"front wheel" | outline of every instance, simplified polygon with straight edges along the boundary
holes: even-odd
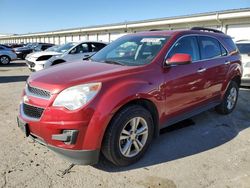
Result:
[[[0,62],[1,64],[6,65],[10,63],[10,58],[9,57],[4,55],[5,56],[1,56],[0,58]]]
[[[236,105],[238,97],[239,88],[238,84],[234,81],[231,81],[231,82],[224,96],[222,103],[216,107],[216,111],[221,114],[227,114],[231,113],[234,109]]]
[[[149,111],[144,108],[140,106],[135,105],[127,107],[121,111],[117,114],[115,116],[111,122],[105,134],[103,143],[102,148],[102,152],[107,159],[117,166],[126,166],[136,162],[143,156],[152,140],[154,130],[152,117]]]

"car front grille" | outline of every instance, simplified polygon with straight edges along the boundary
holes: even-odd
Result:
[[[42,108],[33,106],[23,103],[22,108],[23,108],[23,112],[27,117],[31,118],[40,119],[43,113],[44,109]]]
[[[49,91],[44,90],[34,87],[33,87],[28,84],[27,87],[27,89],[28,93],[26,94],[29,94],[33,96],[42,98],[49,99],[51,95]]]

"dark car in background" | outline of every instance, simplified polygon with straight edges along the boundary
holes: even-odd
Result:
[[[7,44],[3,44],[7,47],[12,48],[22,47],[26,44],[20,43],[22,44],[12,43],[5,43]]]
[[[46,43],[30,43],[22,47],[14,48],[14,50],[17,55],[17,57],[24,60],[27,55],[35,51],[43,51],[50,47],[54,46],[54,44]]]

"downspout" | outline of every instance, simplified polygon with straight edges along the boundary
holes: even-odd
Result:
[[[221,28],[222,33],[223,31],[223,23],[219,18],[219,13],[216,13],[216,21],[220,24]]]

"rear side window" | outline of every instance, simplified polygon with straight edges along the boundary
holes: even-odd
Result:
[[[208,59],[218,57],[222,56],[221,55],[221,47],[222,47],[220,43],[215,39],[210,37],[204,36],[200,36],[199,39],[200,46],[201,58],[204,59]]]
[[[107,45],[99,43],[92,43],[90,44],[91,48],[90,47],[91,51],[92,52],[96,52],[100,50]]]
[[[227,50],[228,48],[230,52],[237,51],[237,48],[235,44],[231,38],[229,37],[225,38],[222,39],[225,41],[225,42],[227,46]]]
[[[176,42],[168,54],[167,58],[171,58],[174,54],[179,53],[189,54],[192,58],[192,61],[196,61],[200,59],[199,54],[199,50],[197,40],[195,36],[188,36],[186,37],[185,37]]]

